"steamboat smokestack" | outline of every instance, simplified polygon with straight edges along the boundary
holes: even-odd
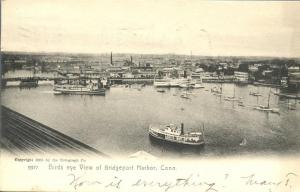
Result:
[[[184,133],[184,125],[185,124],[181,123],[181,135],[185,134]]]

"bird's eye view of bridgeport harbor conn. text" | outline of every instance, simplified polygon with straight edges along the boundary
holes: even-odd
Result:
[[[240,2],[164,1],[128,1],[128,4],[112,1],[71,2],[67,0],[54,3],[47,1],[30,1],[32,4],[16,0],[4,0],[1,5],[1,150],[11,154],[77,153],[103,156],[112,158],[118,156],[129,158],[143,156],[147,158],[170,158],[174,159],[189,158],[220,158],[240,156],[288,156],[300,153],[300,53],[299,4],[295,3],[272,2],[268,3],[252,2],[247,4]]]

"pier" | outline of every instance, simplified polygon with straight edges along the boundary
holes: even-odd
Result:
[[[109,85],[110,84],[119,84],[130,83],[128,84],[133,83],[137,83],[137,84],[141,83],[152,84],[154,82],[154,78],[124,78],[118,77],[120,78],[113,78],[112,77],[108,78]]]
[[[7,81],[18,81],[22,82],[27,81],[32,81],[36,82],[41,81],[57,81],[75,79],[82,79],[93,80],[97,80],[101,77],[75,77],[71,78],[67,77],[59,77],[61,76],[55,77],[42,77],[37,76],[33,77],[19,77],[3,78],[2,81],[3,86],[5,86]],[[154,78],[125,78],[120,77],[116,78],[110,77],[108,78],[107,79],[109,83],[110,84],[114,84],[133,83],[145,83],[150,84],[154,82]]]
[[[14,154],[24,153],[33,154],[37,153],[40,154],[52,153],[59,154],[77,154],[81,155],[97,156],[108,157],[108,156],[89,146],[79,141],[72,138],[53,129],[23,115],[6,107],[1,106],[2,117],[1,122],[1,147],[5,150]]]

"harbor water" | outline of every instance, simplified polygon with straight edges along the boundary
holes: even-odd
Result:
[[[188,91],[189,99],[179,97],[186,90],[178,88],[164,88],[165,92],[158,92],[156,88],[150,85],[143,87],[138,85],[110,87],[105,96],[73,95],[54,95],[52,85],[45,85],[29,89],[21,89],[17,87],[7,87],[1,91],[1,98],[2,104],[33,119],[53,128],[101,151],[111,156],[127,156],[138,151],[145,151],[155,156],[170,158],[193,158],[253,155],[263,156],[272,155],[278,156],[283,154],[288,155],[300,152],[300,105],[299,100],[292,100],[282,99],[271,93],[269,101],[271,108],[279,108],[279,113],[266,112],[252,109],[257,105],[267,105],[269,93],[279,91],[274,88],[264,87],[259,87],[251,85],[238,86],[233,84],[222,84],[223,96],[235,96],[242,99],[245,106],[239,106],[238,102],[226,101],[221,97],[215,95],[211,92],[211,88],[220,86],[220,84],[204,84],[205,88]],[[174,148],[170,146],[151,142],[148,135],[148,128],[150,124],[164,124],[173,123],[179,125],[183,121],[186,131],[202,131],[203,127],[206,144],[199,150],[193,150],[189,148]],[[257,91],[263,96],[257,97],[248,94],[252,91]],[[295,110],[288,109],[290,104],[297,105]]]

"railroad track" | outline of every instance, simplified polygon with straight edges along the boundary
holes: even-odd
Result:
[[[11,150],[22,151],[25,153],[68,153],[84,155],[95,155],[99,156],[108,157],[106,155],[91,147],[81,142],[59,132],[36,121],[25,116],[10,109],[6,107],[2,106],[1,108],[2,112],[2,137],[9,141],[12,146],[7,147]]]

